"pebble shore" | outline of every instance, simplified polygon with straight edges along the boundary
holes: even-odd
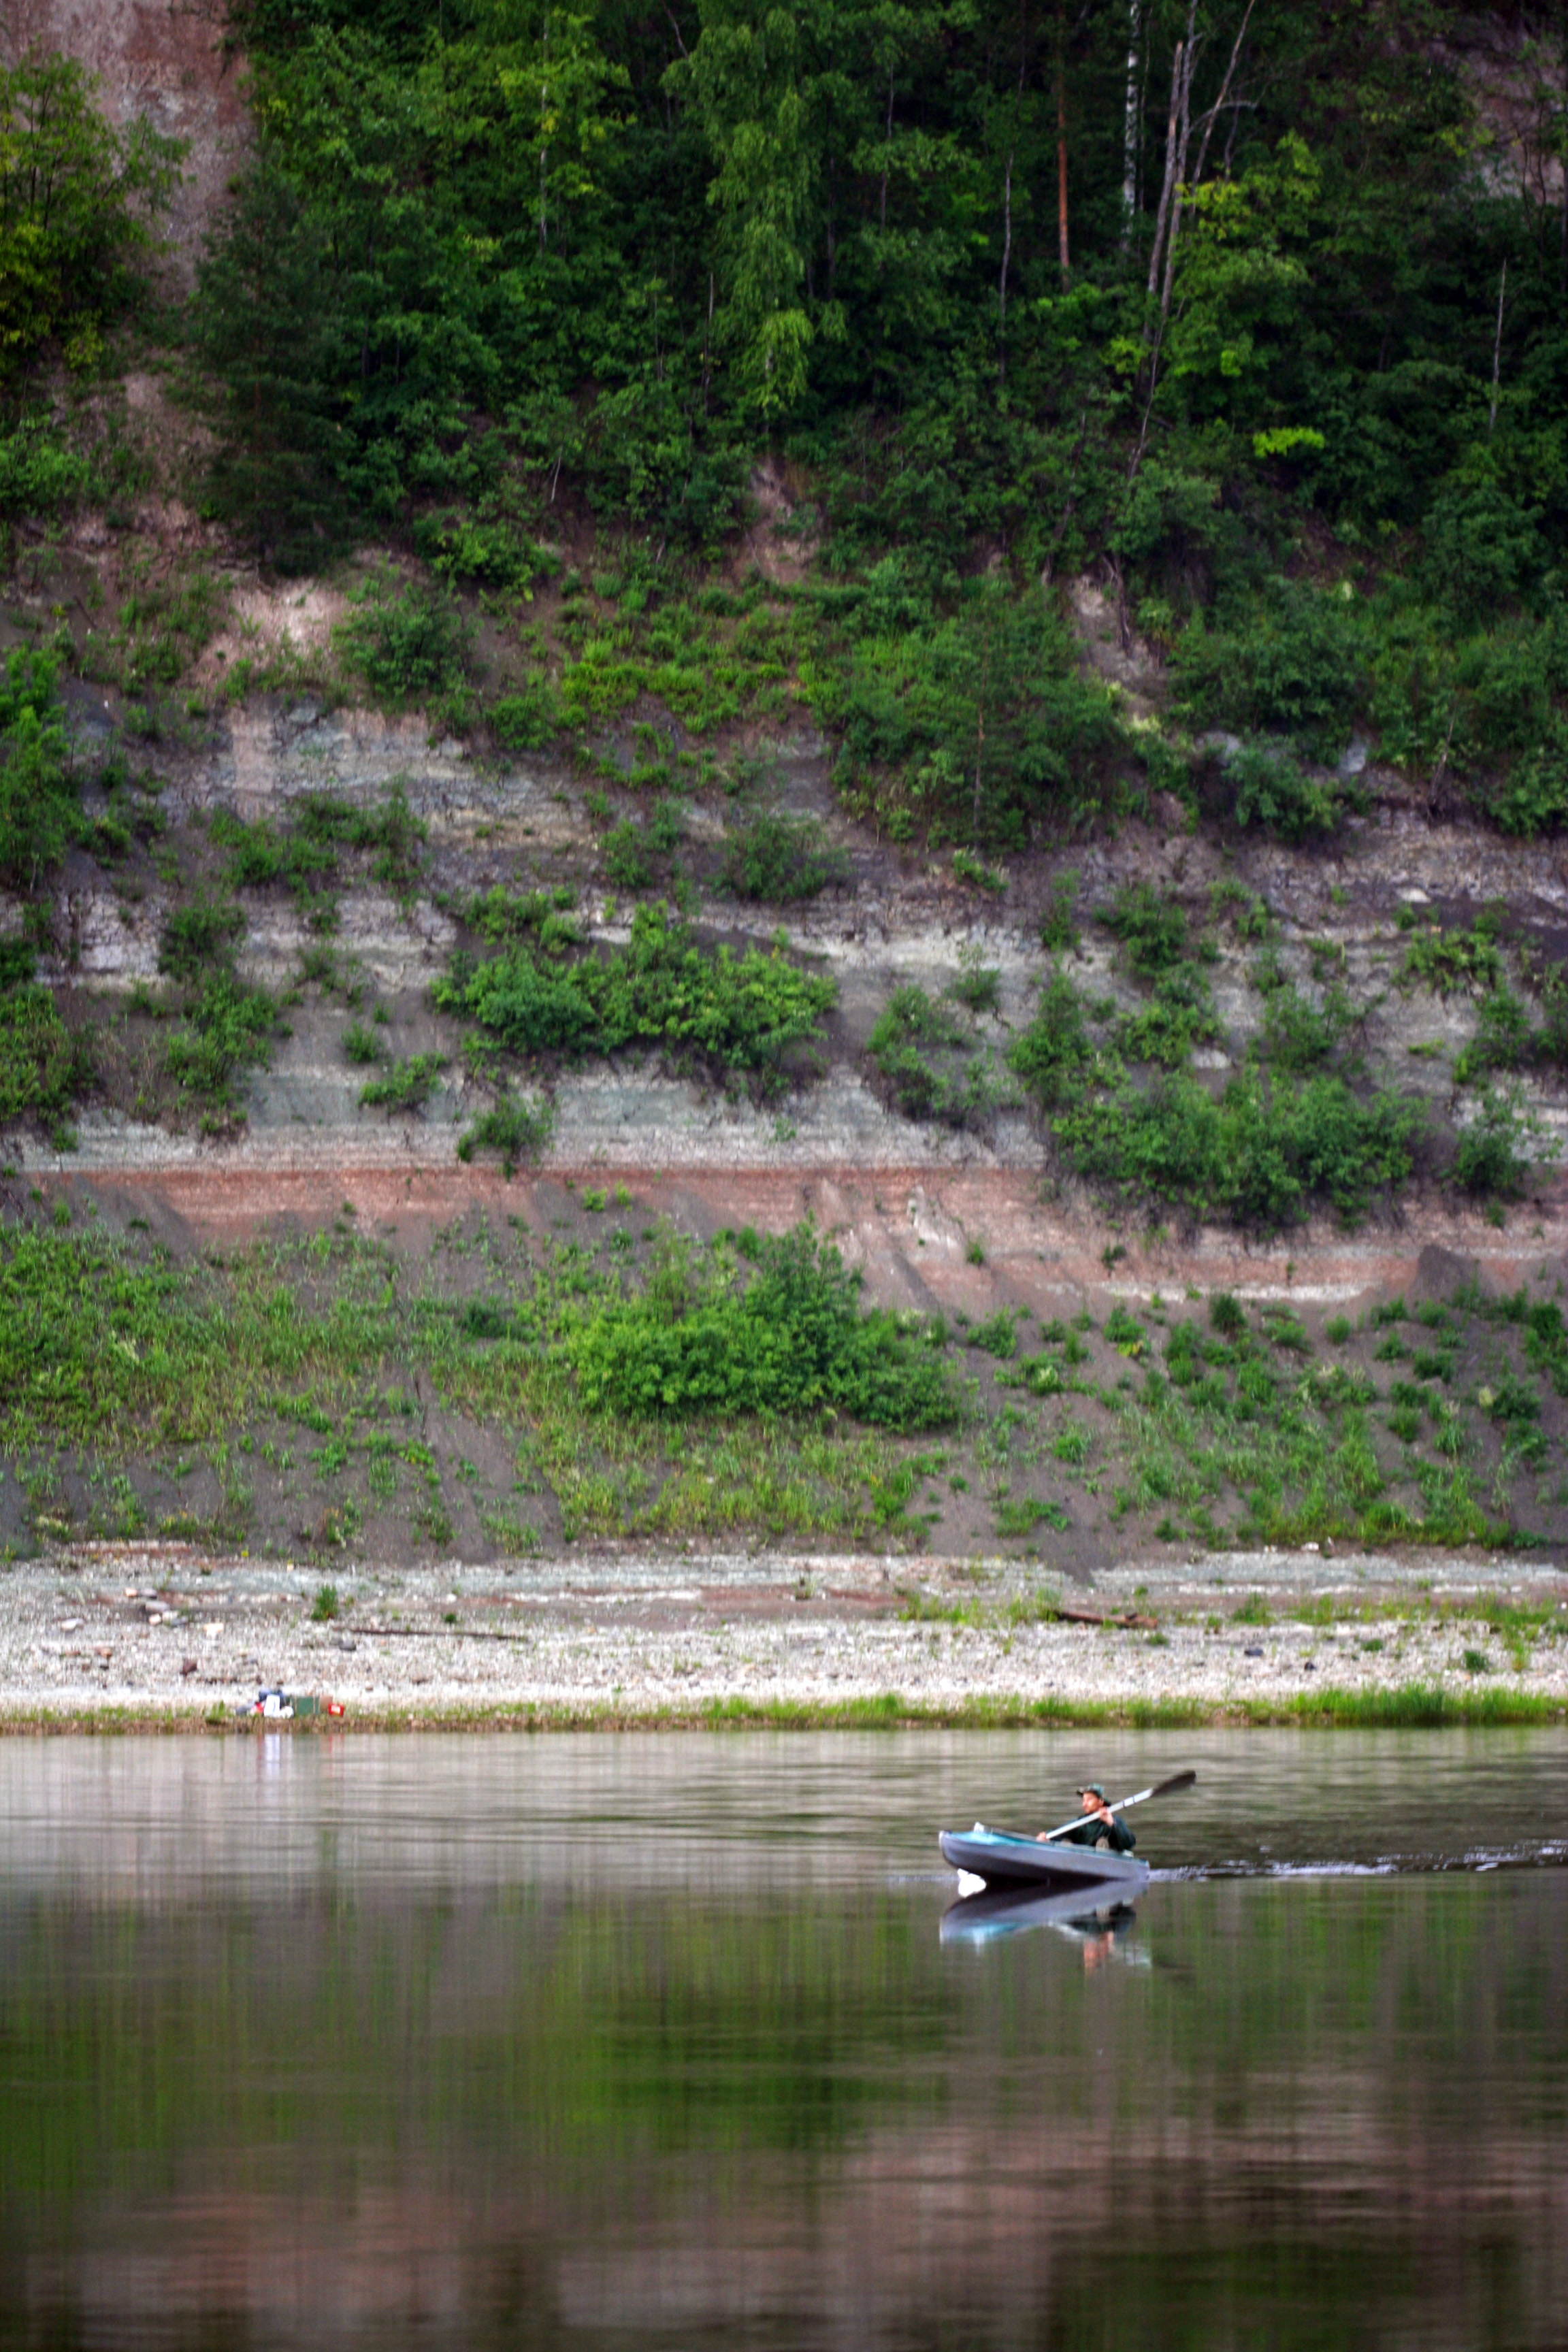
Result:
[[[344,1721],[543,1719],[616,1722],[677,1720],[721,1706],[826,1715],[895,1696],[910,1716],[955,1719],[1012,1706],[1143,1713],[1184,1706],[1222,1720],[1326,1694],[1375,1694],[1420,1685],[1466,1694],[1503,1691],[1568,1710],[1568,1582],[1550,1562],[1457,1555],[1326,1559],[1303,1554],[1225,1555],[1161,1570],[1134,1563],[1069,1589],[1006,1560],[946,1567],[868,1557],[601,1558],[340,1577],[327,1601],[319,1570],[149,1544],[85,1546],[56,1559],[12,1567],[0,1581],[0,1730],[56,1723],[195,1725],[235,1717],[268,1688],[341,1701]],[[1538,1612],[1528,1641],[1508,1640],[1485,1620],[1500,1600]],[[1076,1613],[1071,1622],[1043,1614],[1054,1599]]]

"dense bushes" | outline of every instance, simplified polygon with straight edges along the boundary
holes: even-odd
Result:
[[[567,960],[566,953],[522,944],[477,965],[458,963],[433,992],[437,1006],[472,1018],[493,1044],[519,1055],[575,1058],[643,1045],[700,1057],[721,1072],[746,1076],[767,1092],[786,1083],[790,1055],[813,1040],[837,996],[833,981],[803,973],[778,950],[705,952],[688,928],[657,903],[637,909],[627,947]]]
[[[1242,733],[1287,733],[1308,751],[1336,755],[1341,751],[1363,693],[1357,629],[1344,599],[1294,582],[1277,581],[1228,603],[1211,624],[1199,614],[1178,642],[1173,660],[1179,707],[1199,724],[1227,726]]]
[[[74,59],[35,52],[0,72],[0,372],[13,368],[51,340],[63,343],[68,361],[82,365],[95,358],[102,329],[123,306],[133,286],[129,265],[151,245],[151,217],[166,204],[176,181],[180,142],[162,137],[140,116],[122,131],[112,127],[92,105],[89,77]]]
[[[939,1426],[954,1419],[955,1406],[940,1362],[920,1336],[886,1310],[860,1312],[859,1276],[845,1270],[837,1252],[804,1227],[780,1238],[742,1235],[752,1271],[700,1268],[688,1251],[674,1246],[637,1298],[595,1308],[563,1339],[584,1404],[629,1415],[795,1413],[831,1408],[878,1426],[901,1431]]]
[[[1320,1076],[1297,1087],[1248,1072],[1232,1080],[1217,1098],[1184,1073],[1174,1073],[1143,1094],[1128,1089],[1066,1109],[1051,1122],[1058,1142],[1076,1171],[1130,1199],[1179,1206],[1192,1216],[1269,1229],[1288,1224],[1324,1204],[1349,1219],[1363,1214],[1375,1192],[1399,1190],[1413,1172],[1412,1139],[1422,1116],[1416,1105],[1385,1093],[1359,1098],[1339,1076]]]
[[[998,579],[978,583],[943,612],[906,580],[899,558],[890,557],[873,569],[864,592],[829,604],[849,632],[844,661],[817,679],[817,707],[843,741],[840,781],[854,804],[876,817],[893,838],[1023,845],[1035,827],[1065,818],[1095,802],[1104,760],[1119,740],[1120,730],[1105,689],[1079,676],[1077,648],[1049,600],[1037,588],[1015,597]]]

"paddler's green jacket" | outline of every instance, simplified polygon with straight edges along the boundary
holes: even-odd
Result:
[[[1113,1816],[1110,1825],[1097,1816],[1087,1816],[1083,1821],[1058,1839],[1057,1843],[1106,1849],[1117,1853],[1130,1853],[1135,1845],[1135,1836],[1121,1818]]]

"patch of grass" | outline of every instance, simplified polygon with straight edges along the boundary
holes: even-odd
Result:
[[[316,1591],[310,1612],[310,1620],[314,1622],[330,1622],[340,1615],[340,1603],[338,1591],[334,1585],[324,1583]]]

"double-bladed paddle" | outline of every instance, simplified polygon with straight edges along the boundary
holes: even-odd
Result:
[[[1119,1814],[1134,1806],[1194,1784],[1197,1776],[1194,1769],[1185,1769],[1108,1808],[1111,1812]],[[1096,1816],[1080,1813],[1045,1834],[1037,1842],[1048,1843],[1060,1838]]]

